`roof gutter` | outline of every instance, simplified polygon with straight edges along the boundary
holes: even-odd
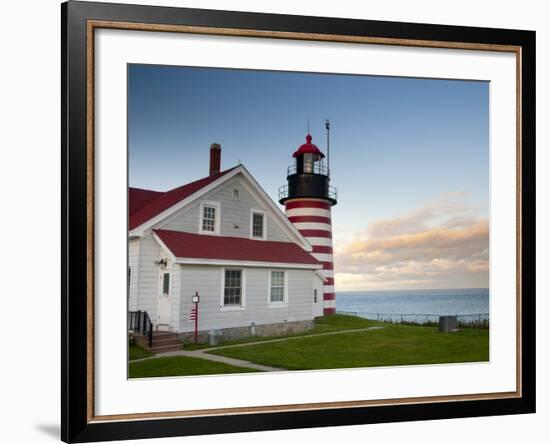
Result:
[[[257,267],[266,268],[283,268],[319,270],[322,269],[322,264],[289,263],[283,262],[274,262],[252,261],[228,259],[217,259],[195,258],[176,257],[173,262],[177,264],[194,265],[227,266]]]

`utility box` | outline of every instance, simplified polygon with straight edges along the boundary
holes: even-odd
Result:
[[[457,316],[454,316],[449,315],[445,316],[440,316],[439,319],[439,331],[444,332],[454,332],[458,331],[457,324]]]
[[[221,332],[218,330],[210,330],[208,333],[208,342],[210,346],[214,346],[218,345],[220,336],[221,336]]]

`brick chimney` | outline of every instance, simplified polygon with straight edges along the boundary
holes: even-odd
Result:
[[[211,176],[219,173],[221,168],[221,145],[217,143],[212,143],[210,148],[210,152],[209,175]]]

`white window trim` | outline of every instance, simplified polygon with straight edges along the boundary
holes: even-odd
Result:
[[[237,267],[221,267],[221,278],[220,305],[220,311],[240,311],[245,310],[246,306],[246,269]],[[241,305],[224,305],[225,274],[225,270],[237,270],[241,271]]]
[[[250,238],[254,240],[266,240],[267,238],[267,216],[266,211],[262,210],[255,209],[251,209],[250,212]],[[260,237],[253,236],[253,218],[254,214],[262,214],[263,216],[263,235],[264,236]]]
[[[220,202],[204,201],[200,203],[199,216],[199,234],[216,235],[220,235],[221,215],[221,206]],[[203,230],[203,220],[204,208],[205,206],[210,207],[216,207],[216,216],[215,223],[214,232],[206,231]]]
[[[267,293],[268,307],[271,308],[280,308],[288,306],[288,274],[287,270],[275,269],[268,269],[268,289]],[[283,297],[283,301],[277,301],[271,302],[271,287],[272,271],[283,272],[284,276],[284,284]]]

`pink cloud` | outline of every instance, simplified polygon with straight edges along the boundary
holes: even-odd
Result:
[[[357,233],[352,240],[342,245],[337,245],[335,259],[336,281],[338,288],[348,289],[375,288],[422,288],[481,287],[488,286],[489,268],[489,225],[487,219],[474,217],[469,207],[460,201],[464,194],[459,192],[442,196],[441,198],[405,215],[371,223],[363,233]]]

